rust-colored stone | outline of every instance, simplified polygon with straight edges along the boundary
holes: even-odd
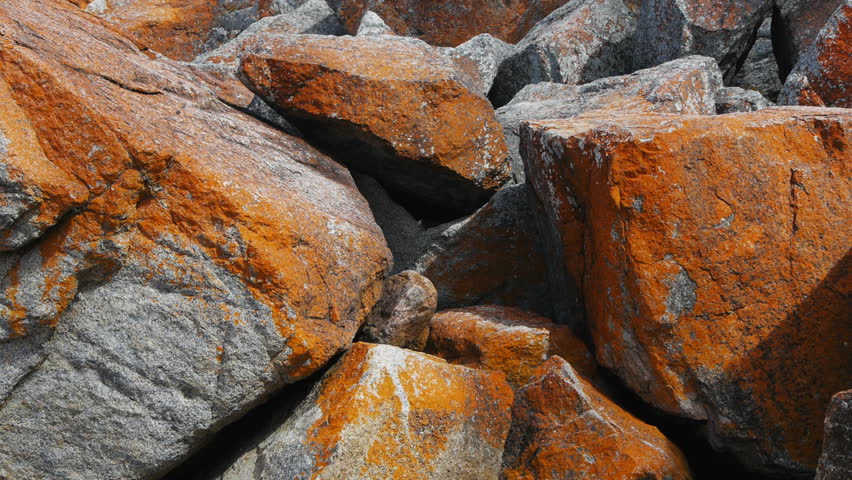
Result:
[[[581,478],[587,480],[686,480],[691,478],[687,463],[679,449],[654,427],[639,420],[610,401],[576,373],[574,368],[561,358],[554,356],[537,369],[529,383],[517,392],[512,412],[512,424],[504,451],[502,480],[561,480],[567,478]]]
[[[374,176],[390,190],[456,213],[467,213],[479,206],[509,179],[507,152],[501,128],[488,101],[476,91],[471,79],[449,58],[419,40],[392,36],[362,37],[334,37],[311,35],[259,35],[254,47],[243,55],[242,70],[251,88],[276,107],[312,141],[355,168]]]
[[[354,35],[364,14],[368,11],[378,14],[393,31],[401,35],[416,37],[435,45],[456,46],[481,33],[488,33],[504,41],[515,43],[540,20],[565,2],[560,0],[511,0],[498,2],[479,0],[444,0],[430,1],[408,0],[341,0],[339,9],[347,31]]]
[[[818,457],[824,408],[833,393],[852,383],[852,323],[848,322],[850,210],[852,197],[852,113],[841,109],[771,108],[754,113],[711,117],[628,115],[616,117],[581,117],[568,121],[542,121],[527,128],[522,148],[534,188],[571,261],[565,267],[581,286],[599,362],[617,372],[635,392],[664,411],[708,422],[713,443],[734,450],[750,467],[783,474],[812,474]]]
[[[568,360],[574,368],[590,379],[596,379],[597,374],[595,361],[585,345],[565,326],[557,325],[546,318],[509,307],[495,306],[477,306],[439,312],[432,318],[426,352],[446,359],[452,363],[480,369],[499,371],[505,373],[509,382],[515,387],[521,387],[530,379],[534,370],[550,356],[558,355]]]

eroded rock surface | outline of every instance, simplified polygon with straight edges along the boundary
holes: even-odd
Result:
[[[738,112],[749,112],[761,110],[774,105],[755,90],[746,90],[736,87],[726,87],[717,91],[715,96],[716,110],[717,114],[722,114]]]
[[[772,41],[776,56],[778,60],[779,78],[785,79],[801,57],[809,48],[836,9],[846,0],[775,0],[772,19]]]
[[[429,323],[435,313],[437,306],[437,293],[433,284],[429,279],[413,271],[404,271],[387,279],[380,299],[367,319],[359,337],[361,341],[384,344],[417,350],[422,350],[426,343],[429,332]]]
[[[755,90],[768,99],[772,101],[776,100],[783,86],[779,78],[779,68],[773,48],[771,32],[772,19],[767,18],[761,25],[757,33],[757,37],[742,66],[730,81],[730,86],[742,88],[746,90]]]
[[[825,433],[823,441],[823,449],[816,475],[815,480],[842,480],[852,477],[852,389],[836,394],[829,405],[825,421]]]
[[[707,421],[712,444],[733,450],[749,467],[783,475],[812,475],[817,462],[824,409],[831,395],[851,383],[852,325],[848,321],[849,238],[852,233],[846,217],[852,203],[849,171],[852,137],[852,114],[844,109],[772,108],[749,114],[699,117],[654,115],[591,117],[533,123],[521,147],[532,174],[530,181],[566,251],[577,252],[564,265],[582,288],[598,361],[615,371],[643,399],[673,414]]]

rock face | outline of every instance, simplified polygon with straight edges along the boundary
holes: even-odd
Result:
[[[816,37],[834,12],[846,0],[775,0],[772,19],[772,41],[775,54],[778,60],[779,78],[783,81],[789,74],[800,58],[809,48]]]
[[[586,83],[600,78],[631,72],[632,40],[636,26],[637,1],[631,0],[571,0],[542,20],[517,44],[515,53],[501,65],[490,98],[497,107],[507,104],[525,85],[543,82],[574,84]]]
[[[552,357],[539,368],[529,383],[517,392],[512,412],[512,423],[503,458],[502,480],[560,480],[566,478],[579,478],[591,480],[686,480],[691,478],[686,461],[678,448],[654,427],[642,422],[623,410],[597,391],[575,371],[569,363],[558,357]]]
[[[443,51],[453,59],[464,72],[468,74],[477,86],[477,91],[486,97],[492,87],[499,68],[503,61],[515,51],[513,46],[488,34],[481,34],[454,48],[448,48]]]
[[[717,114],[722,114],[738,112],[749,112],[761,110],[774,105],[765,98],[758,92],[753,90],[746,90],[736,87],[726,87],[717,91],[715,96],[716,110]]]
[[[501,454],[510,422],[510,411],[513,395],[502,374],[449,365],[437,358],[389,346],[357,343],[342,357],[286,422],[224,475],[222,480],[319,478],[331,480],[358,478],[389,480],[414,478],[475,480],[496,479],[500,470]]]
[[[833,397],[829,406],[825,421],[825,433],[823,443],[823,450],[819,463],[815,480],[843,480],[852,477],[852,389],[837,394]]]
[[[345,169],[305,144],[222,104],[184,68],[151,60],[101,22],[64,1],[8,0],[0,4],[0,165],[4,166],[0,277],[0,478],[147,478],[159,476],[207,438],[282,385],[313,373],[345,348],[378,298],[390,257],[381,233]]]
[[[616,112],[640,111],[691,114],[711,114],[715,112],[714,103],[715,92],[722,87],[722,78],[718,67],[713,59],[706,57],[691,56],[628,75],[603,79],[583,85],[565,85],[553,83],[541,83],[526,87],[514,97],[510,103],[497,110],[497,118],[503,127],[505,139],[509,149],[513,176],[518,183],[525,182],[524,166],[519,151],[521,123],[532,120],[572,118],[586,112],[597,110]]]
[[[585,345],[565,326],[556,325],[546,318],[509,307],[486,305],[438,312],[431,321],[427,352],[445,359],[451,363],[484,370],[504,372],[512,387],[520,388],[530,380],[535,369],[549,357],[556,355],[566,358],[586,377],[592,379],[597,375],[595,363]]]
[[[599,362],[615,371],[643,399],[670,413],[708,421],[710,439],[716,447],[730,448],[750,467],[789,476],[812,474],[819,454],[820,422],[830,395],[852,383],[852,324],[848,321],[849,239],[852,230],[846,218],[852,204],[849,165],[852,158],[852,114],[845,110],[772,108],[749,114],[703,117],[636,115],[591,117],[532,123],[521,145],[535,191],[566,251],[577,252],[565,266],[581,287]]]
[[[451,60],[420,41],[401,37],[331,37],[295,36],[267,36],[243,56],[242,69],[250,88],[274,105],[310,139],[353,167],[373,175],[389,189],[454,214],[470,212],[486,201],[508,178],[508,164],[502,131],[487,100],[478,94],[470,79]]]
[[[771,31],[772,20],[767,18],[759,28],[757,38],[741,68],[731,80],[730,85],[734,87],[739,87],[746,90],[755,90],[771,101],[775,101],[782,88],[782,84],[779,78],[779,69],[773,49]]]
[[[361,18],[357,29],[356,36],[367,36],[390,35],[394,35],[393,31],[383,20],[379,15],[371,11],[367,11]]]
[[[852,41],[852,0],[847,0],[835,12],[809,49],[801,58],[789,76],[779,97],[778,103],[786,105],[807,105],[852,108]]]
[[[375,12],[398,34],[421,39],[433,45],[446,46],[456,46],[481,33],[487,33],[507,42],[515,43],[536,23],[562,4],[562,0],[510,0],[498,2],[483,0],[446,0],[430,1],[408,0],[341,0],[340,12],[349,33],[355,34],[363,16],[369,11]]]
[[[772,7],[773,0],[740,0],[733,2],[708,2],[704,0],[647,0],[642,2],[635,44],[636,68],[649,67],[687,55],[701,55],[716,58],[727,80],[731,80],[752,46],[755,33]]]
[[[429,323],[435,313],[437,306],[437,292],[429,279],[413,271],[404,271],[389,278],[386,283],[381,297],[368,318],[360,335],[361,341],[384,344],[417,350],[422,350],[426,343],[429,332]]]

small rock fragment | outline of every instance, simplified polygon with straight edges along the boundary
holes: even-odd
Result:
[[[717,114],[722,114],[738,112],[750,112],[764,109],[774,105],[758,92],[753,90],[746,90],[736,87],[726,87],[716,91],[715,101]]]
[[[362,17],[357,29],[356,36],[369,36],[390,35],[394,35],[393,31],[382,19],[379,15],[371,11],[366,11]]]
[[[415,350],[422,350],[426,343],[429,333],[429,323],[435,313],[437,306],[437,292],[429,279],[413,271],[404,271],[389,278],[386,282],[380,299],[367,319],[358,339],[365,342],[385,344]]]

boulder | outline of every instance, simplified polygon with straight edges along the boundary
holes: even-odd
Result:
[[[412,199],[456,217],[480,207],[508,178],[508,163],[502,131],[487,100],[476,92],[476,86],[449,58],[419,40],[392,36],[364,37],[328,37],[312,35],[265,35],[242,56],[242,72],[250,88],[272,104],[313,142],[350,166],[373,176],[392,192]]]
[[[390,346],[356,343],[322,379],[288,419],[254,449],[249,451],[222,476],[222,480],[319,478],[333,480],[360,478],[380,480],[413,479],[447,479],[470,480],[497,479],[502,451],[511,419],[510,412],[513,395],[502,374],[450,365],[438,358]]]
[[[349,34],[356,34],[360,22],[366,12],[371,11],[379,15],[393,31],[401,35],[419,38],[431,44],[441,46],[456,46],[481,33],[487,33],[507,42],[515,43],[540,20],[562,4],[565,0],[509,0],[498,2],[483,0],[448,0],[430,1],[408,0],[341,0],[339,10]]]
[[[394,35],[393,31],[383,20],[379,15],[371,11],[367,11],[361,18],[356,32],[356,36],[367,36],[390,35]]]
[[[534,120],[571,118],[593,110],[608,110],[614,112],[636,111],[677,113],[688,114],[711,114],[715,112],[714,94],[722,85],[721,73],[714,60],[707,57],[692,56],[666,63],[662,65],[623,76],[605,78],[583,85],[566,85],[555,83],[541,83],[527,86],[516,95],[510,103],[497,110],[497,118],[503,127],[512,165],[512,174],[517,183],[525,182],[525,172],[519,149],[521,124],[526,121]]]
[[[451,363],[484,370],[503,372],[511,386],[518,388],[524,386],[531,378],[535,369],[551,356],[557,355],[568,360],[585,378],[597,380],[597,371],[595,361],[583,342],[576,337],[567,326],[555,324],[546,318],[514,308],[492,305],[482,305],[473,307],[441,311],[432,318],[426,352],[445,359]]]
[[[512,411],[512,424],[507,440],[503,460],[502,480],[561,480],[567,478],[580,478],[589,480],[687,480],[692,478],[683,454],[658,429],[641,421],[622,409],[596,390],[578,374],[573,365],[555,355],[537,369],[527,385],[517,391]]]
[[[701,55],[716,58],[727,82],[731,80],[744,61],[755,40],[756,32],[772,8],[773,0],[740,0],[733,2],[721,2],[701,0],[647,0],[642,2],[638,23],[634,54],[637,68],[646,68],[687,55]]]
[[[852,112],[840,109],[770,108],[757,112],[725,116],[605,115],[531,123],[524,133],[521,147],[534,191],[565,251],[577,252],[565,262],[565,269],[582,288],[587,315],[599,362],[619,375],[644,400],[669,413],[706,422],[710,439],[716,448],[731,450],[750,468],[787,477],[812,475],[818,459],[824,408],[833,393],[852,383],[852,323],[848,322],[849,244],[852,228],[847,219],[852,203],[852,190],[848,168],[852,153]]]
[[[768,17],[761,25],[758,31],[757,37],[742,66],[730,81],[731,86],[759,92],[763,96],[772,101],[776,100],[782,88],[782,84],[779,78],[779,69],[773,49],[771,31],[772,20]]]
[[[4,205],[0,265],[0,423],[0,478],[154,478],[163,474],[218,431],[285,384],[312,374],[349,346],[360,324],[378,299],[390,259],[384,240],[347,170],[304,143],[224,105],[184,67],[151,60],[126,39],[67,2],[10,0],[0,3],[0,146],[5,196],[15,200]]]
[[[384,344],[415,350],[423,350],[429,334],[429,323],[435,313],[437,306],[437,292],[429,279],[413,271],[404,271],[388,278],[379,301],[367,319],[359,337],[360,341]]]
[[[544,82],[580,84],[606,77],[632,72],[632,38],[635,32],[638,6],[636,0],[571,0],[539,22],[516,46],[515,53],[501,64],[490,97],[494,105],[498,107],[505,105],[526,85]]]
[[[753,90],[746,90],[736,87],[725,87],[718,90],[715,95],[716,113],[721,114],[740,112],[750,112],[764,109],[774,105],[758,92]]]
[[[779,105],[805,105],[852,108],[852,41],[852,0],[846,0],[834,13],[826,25],[816,38],[808,51],[802,55],[787,79],[778,100]]]
[[[477,87],[477,91],[486,97],[494,84],[498,69],[502,62],[512,54],[514,50],[513,46],[488,34],[481,34],[454,48],[447,48],[442,50],[455,61],[461,69],[471,77]]]
[[[843,480],[852,478],[852,390],[836,393],[829,405],[825,421],[825,430],[823,442],[823,449],[816,475],[815,480]]]
[[[800,58],[809,48],[836,9],[846,0],[775,0],[773,9],[771,35],[773,48],[778,62],[779,78],[783,83]]]

